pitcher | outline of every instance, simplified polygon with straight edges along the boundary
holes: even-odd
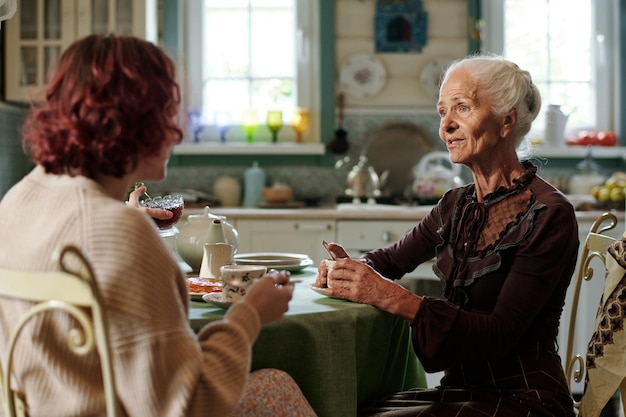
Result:
[[[233,260],[233,245],[222,242],[220,243],[204,243],[204,253],[199,274],[200,278],[220,278],[220,268],[225,265],[231,264]]]
[[[545,144],[548,146],[555,147],[563,146],[565,143],[564,133],[565,135],[565,127],[569,116],[564,114],[559,105],[549,104],[546,113],[545,140]]]

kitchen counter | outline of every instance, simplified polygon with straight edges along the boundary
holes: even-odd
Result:
[[[230,208],[224,207],[211,208],[210,212],[216,215],[224,216],[230,219],[302,219],[373,220],[377,219],[402,220],[421,220],[434,206],[402,206],[379,204],[370,205],[366,204],[357,205],[349,204],[338,204],[338,205],[304,208],[254,208],[234,207]],[[591,211],[576,211],[578,221],[593,221],[606,210],[593,210]],[[183,215],[196,214],[203,214],[204,208],[186,208]],[[620,221],[626,217],[624,211],[613,211]]]

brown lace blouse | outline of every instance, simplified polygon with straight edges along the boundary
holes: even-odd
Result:
[[[563,410],[571,410],[571,400],[556,347],[556,337],[567,288],[575,267],[579,242],[577,223],[572,205],[559,191],[536,175],[536,168],[526,161],[526,173],[509,189],[502,188],[487,196],[484,203],[476,202],[474,184],[449,191],[423,220],[403,238],[391,246],[373,251],[365,255],[371,265],[385,277],[397,279],[423,262],[436,256],[434,271],[441,280],[443,299],[425,297],[412,323],[414,348],[426,371],[446,370],[441,387],[494,391],[517,397],[536,413],[538,409],[563,416]]]

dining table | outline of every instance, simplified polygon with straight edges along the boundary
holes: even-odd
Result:
[[[292,271],[292,280],[297,281],[288,312],[278,321],[264,325],[253,347],[251,371],[266,368],[281,369],[292,376],[319,417],[353,417],[357,415],[357,409],[368,402],[402,390],[426,386],[426,379],[424,371],[412,348],[411,329],[405,320],[371,306],[329,297],[312,288],[317,274],[316,266]],[[189,313],[190,326],[197,332],[206,325],[223,317],[228,306],[219,307],[196,297],[191,299]]]

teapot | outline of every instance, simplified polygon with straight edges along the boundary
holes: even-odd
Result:
[[[414,180],[412,186],[412,191],[422,203],[435,203],[449,190],[464,184],[460,176],[461,170],[461,166],[450,161],[448,152],[432,152],[423,156],[414,170]],[[450,167],[444,166],[444,162]]]
[[[210,207],[206,205],[203,214],[189,215],[186,222],[178,226],[179,232],[176,238],[176,251],[181,258],[191,267],[194,272],[198,272],[201,266],[204,253],[204,243],[215,243],[213,235],[211,228],[215,220],[220,220],[225,242],[229,244],[233,247],[233,255],[237,251],[239,243],[239,234],[232,224],[228,223],[224,216],[218,216],[210,213]]]
[[[368,160],[365,155],[361,155],[358,162],[351,170],[348,174],[346,181],[346,185],[345,194],[355,198],[366,197],[366,198],[377,197],[381,195],[381,188],[385,183],[390,172],[386,169],[379,177],[374,168],[368,164]]]

